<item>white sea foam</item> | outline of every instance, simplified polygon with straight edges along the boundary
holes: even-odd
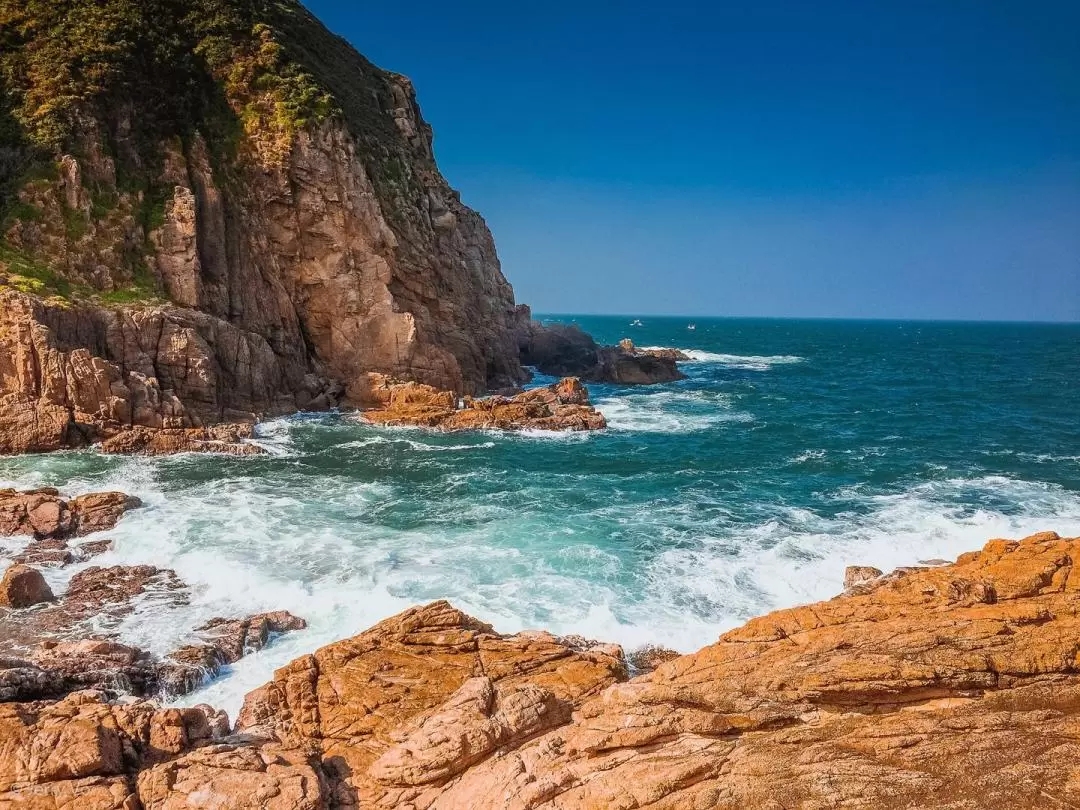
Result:
[[[658,593],[675,588],[684,602],[720,606],[726,615],[719,624],[725,628],[770,610],[827,598],[841,592],[845,566],[854,564],[871,565],[886,571],[930,558],[954,559],[960,553],[979,548],[992,537],[1022,537],[1042,530],[1054,530],[1064,535],[1080,534],[1080,496],[1056,486],[990,476],[972,480],[958,479],[921,484],[896,495],[867,495],[860,497],[863,513],[847,512],[828,518],[805,509],[786,508],[778,516],[752,527],[739,529],[735,538],[729,528],[688,548],[671,548],[660,554],[653,564],[652,580]],[[1015,515],[988,508],[972,508],[963,504],[986,499],[1023,505],[1023,514]],[[837,493],[837,498],[852,498],[854,491]]]
[[[74,573],[90,564],[152,564],[173,569],[192,587],[190,603],[169,609],[151,595],[140,600],[136,612],[121,625],[122,639],[162,654],[191,639],[191,629],[213,617],[284,608],[309,620],[309,629],[284,636],[264,651],[240,660],[226,675],[180,702],[212,702],[235,715],[244,694],[270,678],[275,668],[328,642],[355,634],[410,605],[444,597],[507,633],[534,626],[633,645],[655,642],[688,652],[714,640],[720,632],[764,611],[832,596],[841,590],[844,566],[863,563],[885,569],[977,548],[994,536],[1019,537],[1041,529],[1080,535],[1080,495],[1056,486],[993,476],[927,482],[890,495],[858,485],[826,494],[822,509],[760,505],[752,518],[713,489],[671,490],[645,502],[620,496],[620,478],[589,477],[605,495],[553,516],[550,499],[574,498],[580,474],[467,468],[439,478],[437,498],[419,482],[396,479],[361,481],[332,472],[255,476],[239,464],[206,481],[207,460],[92,457],[83,471],[67,456],[28,460],[10,485],[60,484],[68,495],[114,487],[140,496],[147,505],[126,515],[110,534],[115,548],[86,564],[46,572],[58,593]],[[731,408],[725,398],[688,398],[691,392],[669,391],[631,397],[673,396],[668,407]],[[199,475],[185,474],[197,462]]]
[[[661,390],[619,395],[598,400],[595,405],[605,417],[611,430],[650,433],[686,433],[703,431],[724,423],[753,422],[752,414],[734,410],[731,396],[723,394],[689,390]]]
[[[805,358],[793,355],[777,355],[767,356],[727,354],[695,349],[677,348],[690,359],[685,362],[717,364],[736,369],[766,371],[777,365],[786,365],[804,362]],[[673,347],[641,347],[647,350],[669,350]]]
[[[447,444],[435,444],[418,441],[398,436],[377,435],[363,439],[348,442],[336,445],[334,449],[360,449],[368,447],[381,445],[388,446],[403,446],[419,452],[461,451],[491,448],[495,446],[495,441],[486,441],[469,443]]]

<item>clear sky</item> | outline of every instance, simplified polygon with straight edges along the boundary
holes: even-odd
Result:
[[[1080,0],[773,0],[726,2],[580,0],[359,3],[306,0],[312,11],[378,65],[412,77],[425,116],[435,128],[435,148],[442,172],[492,227],[504,268],[520,299],[542,312],[655,314],[1080,320]]]

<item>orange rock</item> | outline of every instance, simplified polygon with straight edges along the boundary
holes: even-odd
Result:
[[[218,743],[222,720],[209,709],[159,711],[144,703],[118,707],[79,693],[55,704],[0,705],[0,807],[33,797],[36,807],[134,808],[136,797],[145,808],[349,808],[417,810],[634,810],[829,808],[979,810],[992,807],[1071,807],[1080,803],[1080,574],[1073,572],[1080,541],[1046,533],[1018,541],[997,540],[947,566],[901,569],[825,602],[779,611],[746,623],[695,654],[673,658],[626,683],[621,649],[582,639],[535,632],[507,636],[441,602],[411,609],[359,635],[293,661],[247,698],[237,725],[240,734]]]
[[[516,745],[542,731],[566,723],[574,707],[626,675],[617,648],[578,650],[545,634],[502,635],[441,601],[394,616],[353,639],[332,644],[279,670],[271,683],[248,695],[236,725],[240,731],[272,734],[284,745],[318,753],[339,803],[360,801],[362,807],[404,807],[421,794],[506,745]]]
[[[208,452],[232,455],[257,455],[265,452],[262,448],[246,441],[254,434],[250,424],[224,424],[205,428],[190,428],[162,429],[135,427],[117,432],[99,445],[99,451],[106,453],[149,455],[166,455],[185,452]]]
[[[66,500],[60,497],[57,490],[49,487],[22,492],[10,489],[0,490],[0,535],[28,535],[38,538],[52,538],[63,539],[75,535],[80,536],[113,528],[124,513],[141,505],[140,499],[118,492],[93,493]]]
[[[590,405],[587,391],[578,378],[566,378],[555,384],[523,392],[511,397],[495,396],[483,399],[463,398],[459,409],[457,398],[450,391],[439,391],[429,386],[410,383],[389,386],[385,407],[363,412],[362,417],[370,423],[392,425],[413,425],[451,431],[487,429],[519,430],[526,429],[561,430],[592,430],[606,428],[604,417]]]
[[[54,596],[50,588],[39,571],[22,564],[17,564],[8,568],[0,582],[0,606],[11,608],[23,608],[53,600]]]

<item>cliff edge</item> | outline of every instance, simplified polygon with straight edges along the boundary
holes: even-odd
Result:
[[[88,440],[99,425],[181,428],[366,400],[371,373],[468,394],[515,385],[528,376],[519,363],[518,335],[528,311],[517,308],[484,220],[461,202],[434,164],[431,127],[422,118],[410,81],[371,64],[294,0],[194,0],[31,2],[0,0],[0,432],[4,451],[51,449]]]

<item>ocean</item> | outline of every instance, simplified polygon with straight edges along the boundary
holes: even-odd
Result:
[[[330,641],[349,636],[410,605],[443,598],[506,632],[538,627],[636,646],[650,642],[691,652],[751,616],[840,593],[845,565],[897,566],[956,556],[994,537],[1018,537],[1045,529],[1080,536],[1080,325],[675,318],[552,316],[579,324],[601,341],[682,348],[691,356],[684,382],[641,388],[590,385],[593,401],[609,420],[609,430],[592,434],[450,434],[363,426],[352,413],[304,414],[260,424],[259,441],[270,453],[260,457],[177,456],[154,459],[104,456],[88,450],[0,459],[0,486],[56,486],[67,494],[119,488],[146,501],[113,531],[114,549],[84,565],[149,564],[172,568],[193,588],[190,604],[171,608],[149,593],[122,627],[122,639],[163,654],[189,639],[191,628],[212,617],[284,608],[306,618],[311,625],[238,662],[222,677],[180,702],[221,705],[234,717],[245,692],[268,680],[275,668]],[[56,590],[82,565],[46,572]]]

